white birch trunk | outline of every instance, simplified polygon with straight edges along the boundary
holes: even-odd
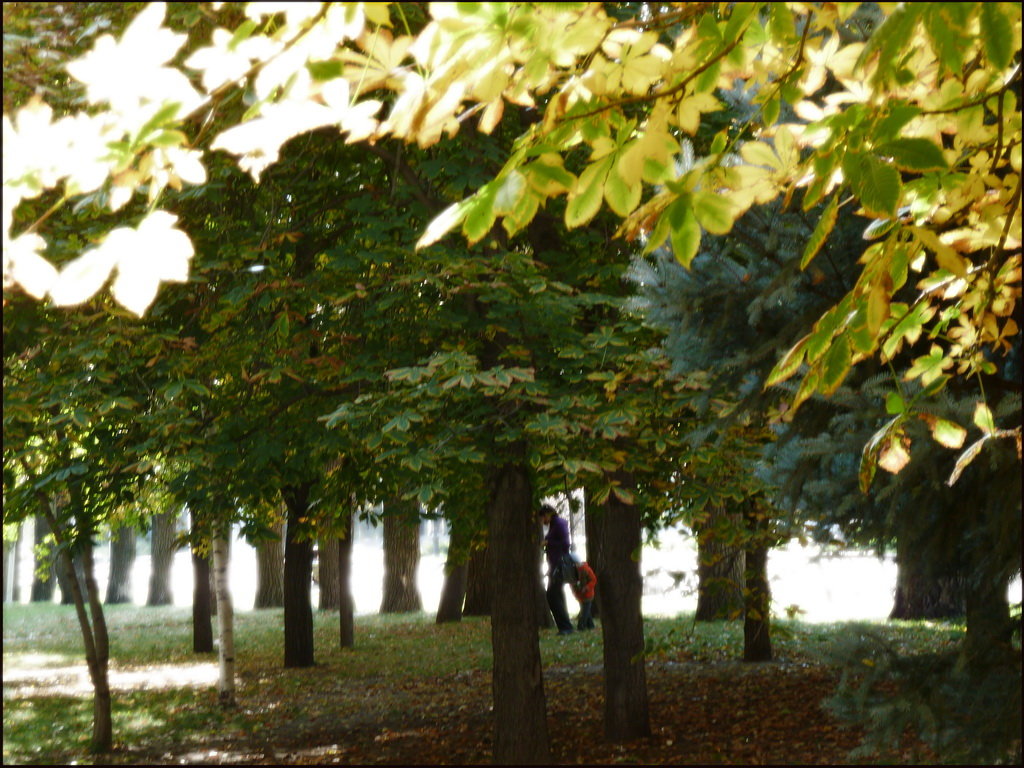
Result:
[[[218,614],[219,648],[219,675],[218,690],[220,703],[225,706],[233,706],[235,702],[235,670],[233,610],[229,589],[227,573],[229,559],[226,538],[219,536],[212,541],[213,565],[215,574],[216,594]]]

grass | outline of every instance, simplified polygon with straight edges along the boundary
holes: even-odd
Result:
[[[367,703],[344,717],[384,720],[412,707],[432,684],[439,690],[439,701],[458,705],[457,681],[472,678],[477,689],[489,688],[491,657],[489,620],[469,617],[459,624],[435,625],[431,615],[360,616],[356,621],[356,648],[338,649],[337,613],[315,613],[316,668],[283,670],[282,610],[249,611],[236,613],[236,648],[240,707],[225,710],[216,703],[216,654],[192,655],[189,609],[107,606],[106,614],[110,631],[114,729],[117,754],[102,761],[131,763],[162,750],[177,763],[189,745],[188,762],[201,761],[204,733],[250,745],[274,741],[273,723],[308,723],[336,691],[367,690]],[[90,764],[87,746],[91,729],[92,701],[74,610],[68,605],[4,605],[4,764]],[[856,631],[872,631],[903,648],[935,651],[952,647],[963,635],[963,626],[904,622],[864,625],[824,625],[777,619],[772,640],[779,660],[821,664],[834,640]],[[695,623],[690,616],[649,619],[645,623],[649,663],[675,662],[713,665],[738,659],[742,650],[742,622]],[[542,633],[540,645],[544,669],[599,669],[603,658],[600,629],[559,639],[553,632]]]

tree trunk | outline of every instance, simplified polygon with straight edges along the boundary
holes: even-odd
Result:
[[[11,569],[13,564],[16,545],[16,541],[12,542],[5,539],[3,543],[3,574],[2,578],[3,590],[3,602],[7,603],[11,602],[11,597],[8,590],[13,585]],[[17,537],[20,537],[22,525],[21,523],[16,523],[17,529]]]
[[[698,601],[695,618],[699,621],[737,618],[744,612],[743,591],[745,566],[743,549],[740,544],[743,522],[739,513],[726,512],[721,506],[707,509],[706,519],[694,526],[698,545]]]
[[[282,488],[281,492],[288,509],[286,526],[284,582],[284,667],[308,667],[314,665],[314,642],[311,597],[310,593],[311,587],[313,543],[307,523],[302,522],[308,512],[310,483]]]
[[[536,568],[535,518],[531,485],[525,462],[505,464],[495,470],[490,480],[488,513],[490,550],[489,575],[492,583],[502,583],[502,590],[492,590],[491,618],[494,733],[493,761],[498,764],[543,764],[551,761],[538,634],[537,612],[534,597],[538,588],[539,574]],[[509,453],[521,457],[524,452],[520,445]]]
[[[173,605],[172,578],[171,580],[175,551],[177,512],[166,511],[153,516],[151,535],[151,568],[146,605],[150,606]]]
[[[212,551],[215,576],[219,639],[219,669],[218,692],[219,703],[223,706],[234,706],[236,701],[235,690],[235,653],[234,644],[233,609],[228,580],[229,554],[226,536],[221,535],[214,538],[212,544]]]
[[[111,532],[110,548],[109,575],[105,600],[106,604],[124,604],[132,602],[132,572],[136,555],[136,531],[127,525]]]
[[[193,642],[193,653],[210,653],[214,651],[213,640],[210,580],[211,570],[209,557],[201,553],[199,546],[199,526],[196,519],[196,513],[192,512],[191,528],[194,539],[191,550],[194,582],[192,608]]]
[[[491,593],[489,577],[489,539],[483,545],[473,549],[470,554],[467,571],[467,577],[466,594],[463,609],[463,616],[489,616],[491,608]]]
[[[22,539],[26,526],[22,523],[17,523],[17,534],[14,541],[9,544],[4,541],[4,602],[20,603],[21,591],[20,578],[21,556],[20,552]]]
[[[605,692],[605,736],[612,741],[624,741],[650,735],[649,709],[644,658],[644,633],[641,601],[643,588],[640,564],[634,557],[642,544],[642,528],[640,511],[636,506],[627,504],[612,492],[600,510],[586,516],[590,562],[598,581],[603,645]],[[614,477],[624,489],[633,489],[634,483],[631,475],[619,472]]]
[[[52,551],[42,555],[42,546],[50,529],[43,515],[39,515],[33,518],[34,524],[33,549],[35,561],[30,596],[30,602],[35,603],[39,602],[48,603],[53,601],[55,586],[57,579],[58,566],[57,559]],[[47,578],[41,578],[41,573],[46,574]]]
[[[110,752],[112,745],[112,725],[111,696],[108,673],[109,663],[109,642],[105,618],[96,580],[91,538],[92,532],[86,523],[84,531],[80,532],[82,579],[78,578],[76,566],[69,547],[55,513],[47,508],[46,519],[60,548],[60,556],[64,566],[65,575],[82,634],[88,668],[94,691],[93,726],[90,751],[95,754]],[[71,502],[74,510],[82,510],[80,492],[72,491]]]
[[[283,587],[284,553],[283,543],[285,530],[283,521],[273,527],[276,538],[260,540],[256,547],[257,587],[254,602],[254,609],[282,607],[284,602]]]
[[[94,659],[88,664],[94,688],[94,715],[93,732],[90,748],[93,753],[108,753],[112,747],[112,705],[108,674],[109,660],[109,642],[107,628],[95,575],[95,567],[92,545],[87,539],[83,549],[82,565],[90,609],[90,614],[95,651]]]
[[[57,579],[61,595],[60,605],[74,605],[74,587],[68,580],[67,570],[62,567],[57,570]],[[82,594],[86,594],[85,580],[85,576],[82,563],[80,557],[74,555],[73,559],[74,571],[78,584],[78,588]]]
[[[345,514],[344,529],[337,541],[338,559],[337,575],[338,579],[339,609],[339,647],[344,648],[354,647],[354,602],[351,577],[353,544],[354,540],[354,514],[351,506]]]
[[[337,536],[331,532],[320,536],[318,540],[319,610],[338,610],[340,606],[339,579],[339,548],[337,544]]]
[[[966,608],[965,580],[960,573],[955,562],[943,567],[937,567],[925,561],[921,549],[912,545],[906,536],[897,538],[897,580],[893,607],[888,618],[907,620],[953,619],[965,617]]]
[[[380,614],[417,612],[422,610],[422,602],[416,583],[417,572],[420,559],[419,528],[418,514],[414,517],[407,501],[395,501],[389,510],[386,506],[384,516],[384,575],[383,594]]]
[[[745,559],[746,563],[744,604],[744,661],[751,662],[771,661],[772,657],[770,634],[770,587],[767,574],[767,557],[770,546],[768,513],[754,498],[744,501],[743,513],[746,531]]]
[[[468,561],[472,532],[465,526],[454,524],[450,528],[449,544],[444,571],[444,579],[436,617],[437,624],[461,621],[463,605],[466,595],[468,572]]]

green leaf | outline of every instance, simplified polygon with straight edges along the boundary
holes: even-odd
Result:
[[[948,3],[922,3],[924,25],[938,58],[949,72],[959,74],[962,70],[967,47],[962,23],[966,20],[965,15],[958,6],[970,5],[965,3],[946,2]]]
[[[561,165],[561,158],[557,156],[557,162],[551,160],[545,155],[527,167],[530,184],[537,192],[547,197],[566,192],[573,188],[576,178]]]
[[[986,56],[995,68],[1001,70],[1009,66],[1014,52],[1013,37],[1014,21],[1012,17],[1005,12],[1004,3],[991,2],[983,2],[980,9],[981,38]]]
[[[987,405],[980,401],[976,406],[973,419],[975,425],[979,427],[986,435],[991,435],[995,432],[996,428],[993,415]]]
[[[886,411],[891,415],[897,415],[905,412],[906,406],[903,397],[897,392],[889,392],[886,396],[885,403]]]
[[[845,334],[841,334],[834,339],[831,347],[825,357],[821,383],[821,390],[823,394],[831,394],[837,389],[850,369],[852,359],[850,343]]]
[[[613,165],[608,174],[605,187],[605,197],[610,208],[621,217],[626,217],[636,208],[640,201],[642,189],[642,185],[638,183],[633,185],[627,184],[618,173],[617,168]]]
[[[669,217],[670,237],[674,255],[681,265],[688,269],[699,249],[701,236],[701,229],[693,212],[689,205],[689,198],[680,198],[671,205],[669,209],[664,215]]]
[[[613,485],[611,490],[614,495],[624,504],[632,506],[635,505],[637,500],[635,494],[630,490],[617,485]]]
[[[762,7],[762,3],[752,2],[738,3],[733,5],[731,15],[725,27],[724,36],[725,42],[731,42],[735,40],[744,33],[747,27],[757,16]]]
[[[727,197],[712,192],[702,191],[693,193],[693,212],[702,227],[711,234],[720,235],[726,234],[731,230],[738,211],[736,205]]]
[[[132,145],[137,146],[146,140],[152,133],[166,124],[174,120],[181,106],[179,102],[170,102],[164,104],[142,127],[139,131]]]
[[[946,170],[948,165],[940,147],[930,140],[923,138],[907,138],[903,137],[887,142],[875,147],[875,152],[880,155],[892,158],[893,163],[899,168],[911,171],[923,171]]]
[[[843,170],[866,212],[870,215],[878,217],[894,217],[902,191],[902,186],[899,172],[893,167],[870,155],[848,155],[843,164]]]
[[[796,38],[796,29],[792,12],[785,3],[770,3],[770,17],[767,30],[773,42],[784,45]]]
[[[469,200],[469,207],[465,217],[463,232],[470,244],[476,243],[489,233],[494,223],[496,217],[495,204],[495,197],[497,190],[497,182],[490,182]]]
[[[809,338],[809,335],[804,337],[791,348],[782,359],[774,367],[766,380],[765,387],[772,386],[787,379],[797,371],[802,363],[804,358],[804,349]]]
[[[417,250],[433,244],[465,220],[471,206],[473,197],[449,206],[431,221],[416,245]]]
[[[889,318],[891,294],[885,283],[879,283],[872,286],[867,298],[866,319],[867,331],[871,338],[872,348],[884,321]]]
[[[512,170],[503,178],[498,181],[498,186],[495,193],[493,207],[495,215],[507,215],[514,211],[526,190],[527,184],[524,176],[519,170]]]
[[[800,265],[801,270],[805,269],[813,259],[827,240],[829,235],[833,229],[837,219],[839,197],[836,193],[827,205],[808,241],[803,254]]]
[[[590,221],[600,209],[604,193],[605,182],[614,159],[613,154],[587,166],[577,181],[575,188],[570,194],[565,214],[565,221],[568,228],[576,228]]]
[[[911,380],[920,376],[923,385],[927,386],[942,375],[943,370],[952,366],[953,361],[946,357],[941,347],[932,344],[929,355],[918,357],[904,376],[905,380]]]
[[[884,83],[894,72],[893,59],[904,54],[911,39],[925,3],[903,3],[896,7],[869,38],[856,63],[856,69],[860,68],[877,54],[878,61],[875,79]]]

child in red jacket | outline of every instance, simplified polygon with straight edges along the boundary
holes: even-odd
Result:
[[[572,565],[568,580],[573,593],[580,605],[580,611],[577,622],[577,630],[593,629],[595,626],[592,615],[592,605],[595,594],[596,582],[596,576],[589,564],[580,560],[576,555],[570,554]]]

